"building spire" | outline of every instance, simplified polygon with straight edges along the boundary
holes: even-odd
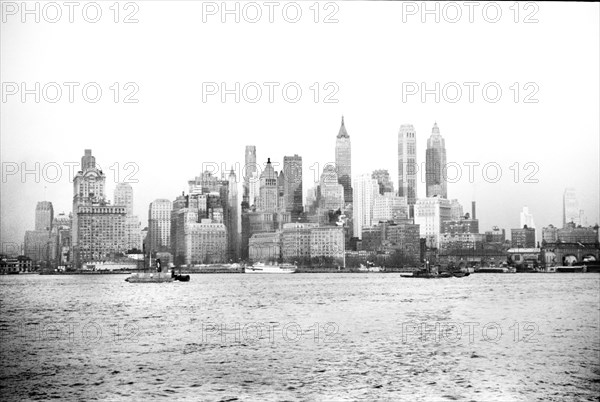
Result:
[[[337,138],[349,138],[349,136],[345,127],[344,118],[343,114],[340,128]]]

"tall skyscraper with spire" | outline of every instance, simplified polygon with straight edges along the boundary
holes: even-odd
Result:
[[[398,135],[398,195],[402,197],[406,197],[407,203],[409,207],[409,216],[414,218],[414,206],[416,202],[417,178],[416,135],[413,125],[409,124],[405,124],[400,127]]]
[[[426,196],[429,197],[437,196],[447,199],[447,182],[445,169],[446,167],[446,157],[445,140],[440,134],[440,133],[437,123],[435,123],[432,129],[432,133],[427,142],[426,159]]]
[[[260,185],[259,196],[257,202],[257,209],[266,212],[276,212],[278,208],[279,195],[278,190],[278,176],[273,167],[269,157],[266,166],[260,177]]]
[[[352,203],[353,199],[352,188],[351,161],[351,144],[350,137],[347,132],[344,121],[344,117],[342,116],[341,126],[336,139],[335,154],[335,160],[339,182],[344,188],[344,198],[346,203]]]

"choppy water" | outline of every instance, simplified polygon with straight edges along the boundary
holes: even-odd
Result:
[[[403,278],[395,274],[300,274],[290,275],[193,275],[190,283],[128,284],[121,275],[75,276],[1,276],[1,400],[64,398],[82,400],[158,399],[169,396],[179,400],[473,400],[597,400],[600,390],[600,274],[481,274],[463,278],[432,280]]]

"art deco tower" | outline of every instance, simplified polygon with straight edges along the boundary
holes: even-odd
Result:
[[[84,155],[81,159],[81,169],[74,178],[73,183],[74,194],[73,199],[72,243],[75,248],[78,244],[79,237],[78,234],[78,207],[81,205],[88,205],[105,200],[105,185],[106,177],[102,171],[96,167],[95,159],[90,149],[85,149]]]
[[[257,209],[266,212],[276,212],[278,207],[278,178],[277,174],[274,170],[270,161],[269,157],[265,168],[260,177],[260,186],[258,204]]]
[[[432,133],[427,142],[426,159],[426,196],[429,197],[437,196],[447,199],[447,184],[445,168],[446,166],[446,156],[445,141],[440,134],[440,132],[436,122],[432,128]]]
[[[346,203],[352,203],[352,189],[351,185],[352,181],[351,170],[351,145],[350,138],[345,127],[343,115],[342,117],[341,126],[336,139],[335,156],[335,161],[337,169],[339,183],[344,187],[344,198]]]
[[[417,176],[416,139],[416,133],[413,125],[405,124],[400,127],[398,135],[398,195],[402,197],[406,197],[407,203],[409,207],[409,216],[414,218],[414,206],[416,201],[417,187]]]

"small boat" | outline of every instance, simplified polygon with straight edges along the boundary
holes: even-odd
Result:
[[[294,273],[297,269],[296,265],[290,264],[266,265],[263,263],[257,263],[250,266],[246,266],[243,273],[252,274],[285,274]]]
[[[470,271],[469,273],[468,270],[460,271],[440,271],[438,266],[431,266],[429,262],[426,262],[424,268],[413,272],[412,276],[405,276],[403,277],[422,278],[430,279],[445,278],[450,278],[455,277],[460,278],[465,277],[470,275]]]
[[[171,269],[170,274],[168,271],[164,272],[161,266],[160,259],[157,259],[156,264],[156,268],[157,272],[146,272],[134,273],[129,276],[124,280],[130,283],[151,283],[174,282],[174,281],[189,282],[190,280],[190,275],[175,274],[175,269],[173,264],[168,264]]]
[[[587,268],[584,264],[584,266],[577,266],[573,265],[571,266],[556,266],[555,268],[555,272],[559,273],[570,272],[587,272]]]
[[[190,280],[190,275],[184,275],[178,274],[180,275],[175,275],[174,278],[177,281],[185,282],[189,282]]]
[[[489,266],[491,267],[483,267],[475,271],[477,273],[516,273],[516,269],[513,267],[500,266],[502,267]]]
[[[425,270],[414,271],[410,276],[406,275],[405,277],[420,278],[432,279],[437,278],[448,278],[453,277],[453,274],[449,272],[445,271],[441,272],[433,272]]]
[[[375,264],[371,262],[367,261],[367,265],[360,264],[359,268],[358,269],[359,272],[381,272],[385,270],[383,268],[379,266],[375,266]]]
[[[130,283],[152,283],[173,282],[175,279],[171,273],[165,272],[144,272],[140,273],[134,273],[129,276],[124,280]]]

